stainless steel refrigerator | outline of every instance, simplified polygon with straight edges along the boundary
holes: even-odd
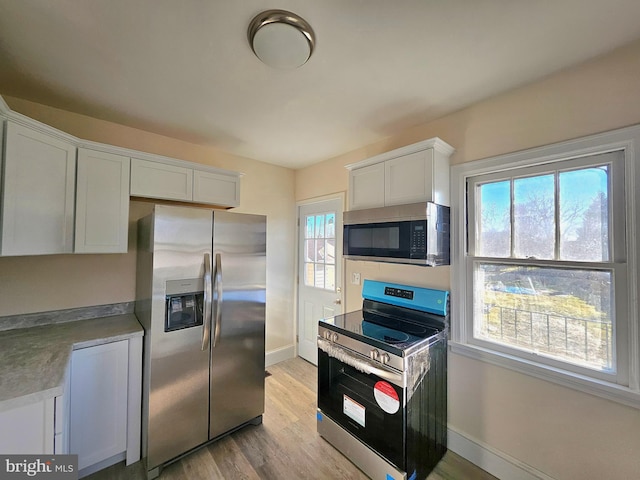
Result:
[[[145,328],[142,455],[145,459],[148,479],[158,476],[163,465],[207,442],[249,423],[260,424],[264,410],[266,243],[266,217],[206,209],[156,205],[152,214],[138,222],[138,242],[136,314]]]

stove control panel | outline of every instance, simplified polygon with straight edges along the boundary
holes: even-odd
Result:
[[[414,292],[411,290],[392,287],[386,286],[383,294],[390,296],[407,299],[412,301],[414,297]]]
[[[395,306],[408,308],[441,316],[448,316],[449,312],[449,291],[437,290],[414,286],[389,283],[365,279],[363,284],[362,295],[363,299],[389,304]]]

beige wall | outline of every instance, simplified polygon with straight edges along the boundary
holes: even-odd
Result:
[[[14,110],[80,138],[243,172],[241,183],[241,205],[233,211],[267,215],[267,352],[292,345],[294,341],[293,318],[295,227],[294,171],[264,163],[223,153],[212,147],[196,145],[170,138],[10,97],[3,97],[8,105]],[[131,202],[129,238],[129,250],[127,254],[92,255],[61,255],[22,257],[0,257],[0,316],[123,302],[135,300],[135,277],[136,263],[135,240],[135,221],[150,211],[151,204],[143,202]]]
[[[554,478],[583,480],[589,478],[625,479],[638,478],[640,473],[640,411],[629,407],[455,354],[450,354],[449,384],[450,426],[470,438],[517,459]],[[348,189],[348,172],[343,166],[398,147],[438,136],[458,149],[451,160],[454,164],[538,146],[640,123],[640,41],[605,56],[554,75],[535,83],[492,98],[441,119],[412,129],[384,141],[299,171],[296,176],[296,201]],[[346,261],[346,310],[359,309],[361,287],[348,284],[352,272],[360,272],[366,278],[394,281],[437,288],[449,288],[449,267],[426,268]]]

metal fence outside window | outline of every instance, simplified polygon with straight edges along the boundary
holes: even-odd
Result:
[[[509,345],[520,346],[527,346],[532,350],[606,369],[612,368],[612,349],[613,327],[611,322],[594,319],[586,319],[531,311],[494,305],[485,305],[484,314],[484,324],[485,334],[489,339],[496,340]]]

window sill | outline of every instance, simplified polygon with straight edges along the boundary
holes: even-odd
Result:
[[[540,379],[629,406],[640,409],[640,392],[626,387],[587,377],[526,360],[510,355],[472,345],[449,341],[449,347],[451,352],[494,365],[505,368]]]

